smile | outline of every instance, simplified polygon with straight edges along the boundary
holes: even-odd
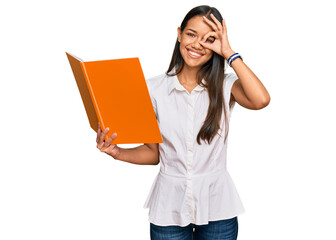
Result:
[[[203,55],[192,51],[188,49],[187,48],[188,55],[192,58],[197,59],[203,56]]]

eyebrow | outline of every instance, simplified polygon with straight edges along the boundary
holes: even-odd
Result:
[[[186,29],[196,33],[198,32],[192,29]]]

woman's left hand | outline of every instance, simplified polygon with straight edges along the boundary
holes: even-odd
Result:
[[[201,45],[213,51],[222,56],[227,60],[234,52],[231,48],[228,39],[227,33],[227,29],[225,24],[225,20],[223,18],[222,24],[219,22],[213,14],[210,14],[210,15],[214,22],[210,21],[209,19],[204,16],[203,17],[204,21],[211,26],[214,31],[208,33],[204,36],[203,41],[200,41]],[[210,43],[206,41],[209,37],[214,37],[215,41],[211,43]]]

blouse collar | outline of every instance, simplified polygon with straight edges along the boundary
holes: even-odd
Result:
[[[177,75],[171,76],[168,75],[167,77],[168,79],[168,96],[172,91],[173,89],[180,90],[180,91],[184,91],[185,89],[178,80]],[[198,85],[192,90],[195,91],[201,91],[205,89],[205,87],[200,86],[202,85]],[[170,73],[175,73],[175,67],[169,72]],[[206,84],[205,80],[203,78],[201,83]]]

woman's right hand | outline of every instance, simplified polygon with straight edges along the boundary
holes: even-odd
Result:
[[[105,141],[105,137],[109,130],[109,128],[104,129],[104,131],[102,131],[100,125],[98,121],[98,128],[96,141],[97,143],[97,148],[102,152],[104,152],[109,155],[116,159],[117,159],[120,153],[120,148],[115,144],[111,144],[113,140],[117,137],[117,133],[112,134],[112,136]]]

